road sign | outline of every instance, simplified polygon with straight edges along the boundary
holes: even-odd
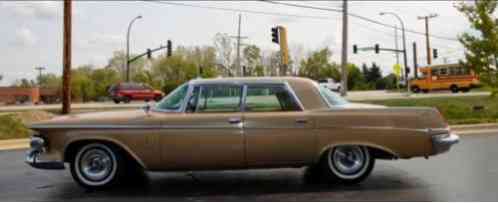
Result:
[[[394,73],[398,78],[401,77],[401,65],[399,64],[395,64],[393,67],[393,71]]]

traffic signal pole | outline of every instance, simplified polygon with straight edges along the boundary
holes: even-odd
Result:
[[[72,8],[72,4],[71,0],[64,0],[64,7],[63,38],[63,79],[62,84],[63,82],[62,95],[62,114],[69,114],[71,109],[71,88],[70,90],[71,76],[71,33],[72,27],[71,22]]]

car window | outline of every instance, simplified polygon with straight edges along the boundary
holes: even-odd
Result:
[[[196,107],[194,111],[200,113],[207,112],[236,112],[240,111],[240,107],[242,91],[240,86],[222,85],[206,85],[201,87],[200,92]]]
[[[156,108],[163,110],[179,110],[186,96],[188,89],[188,85],[186,84],[182,84],[184,85],[179,86],[156,105]]]
[[[327,88],[320,86],[318,87],[319,91],[322,97],[326,100],[330,107],[331,106],[338,106],[348,104],[349,102],[336,93],[332,91]]]
[[[298,111],[302,110],[296,100],[284,85],[258,85],[254,86],[248,85],[247,89],[247,93],[245,103],[244,110],[248,112],[267,112],[290,111]]]

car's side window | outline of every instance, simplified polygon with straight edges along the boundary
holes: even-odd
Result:
[[[244,108],[244,111],[249,112],[270,112],[293,111],[300,111],[302,110],[298,103],[293,96],[284,85],[248,85]]]
[[[213,112],[239,112],[240,109],[242,90],[241,86],[231,85],[203,85],[200,89],[199,97],[196,102],[197,104],[194,112],[202,113]]]
[[[175,111],[180,109],[188,90],[188,86],[189,85],[185,84],[177,88],[172,92],[164,99],[160,102],[157,104],[157,108],[163,110]]]

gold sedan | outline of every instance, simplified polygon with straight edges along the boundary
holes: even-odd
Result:
[[[376,159],[405,159],[415,157],[427,157],[448,151],[459,139],[457,135],[453,134],[439,112],[432,108],[390,108],[379,106],[349,103],[329,90],[308,79],[292,77],[263,78],[196,79],[180,86],[152,108],[140,110],[94,113],[64,116],[30,126],[35,132],[25,161],[35,168],[48,169],[64,169],[67,162],[76,182],[85,187],[96,189],[115,185],[136,168],[157,171],[206,170],[293,167],[309,166],[313,173],[329,180],[346,184],[357,183],[365,179],[372,170]]]

